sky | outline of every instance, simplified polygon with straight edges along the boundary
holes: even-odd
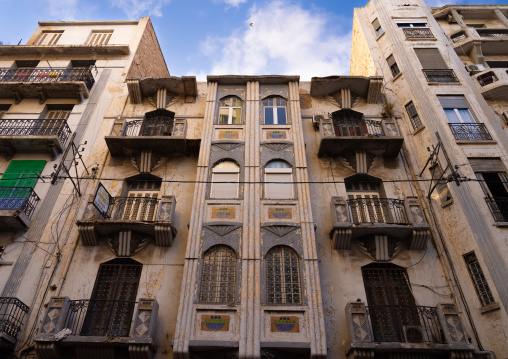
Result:
[[[276,74],[299,75],[303,81],[315,76],[348,75],[349,70],[352,22],[354,7],[363,7],[368,0],[151,0],[0,0],[0,40],[5,44],[24,44],[35,30],[39,21],[56,21],[127,20],[138,19],[143,16],[150,16],[171,76],[197,76],[200,81],[205,80],[207,75],[242,74],[259,75]],[[503,4],[507,0],[448,0],[427,0],[428,6],[442,6],[450,3],[473,4]]]

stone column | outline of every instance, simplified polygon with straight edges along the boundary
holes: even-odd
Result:
[[[504,15],[500,9],[496,8],[494,11],[495,14],[498,18],[503,24],[504,26],[508,28],[508,18]]]
[[[452,9],[450,12],[452,16],[462,29],[466,29],[467,27],[467,26],[464,21],[462,15],[460,15],[456,9]]]

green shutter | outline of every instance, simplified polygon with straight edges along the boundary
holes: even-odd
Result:
[[[12,160],[6,170],[2,176],[0,183],[0,187],[28,187],[33,188],[37,182],[38,179],[37,174],[40,174],[44,168],[46,161],[44,160]]]

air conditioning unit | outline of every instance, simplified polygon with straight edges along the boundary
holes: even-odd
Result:
[[[312,120],[314,129],[316,132],[319,128],[319,125],[321,121],[321,120],[330,118],[329,117],[328,114],[324,113],[319,113],[321,114],[317,114],[313,115],[313,120]]]
[[[474,64],[472,65],[466,65],[466,69],[471,75],[485,70],[485,68],[483,64]]]
[[[432,335],[430,331],[430,328],[421,326],[403,326],[404,338],[406,342],[411,343],[419,343],[432,342]]]

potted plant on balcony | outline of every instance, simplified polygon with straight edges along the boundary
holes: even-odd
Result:
[[[382,111],[381,112],[381,116],[384,118],[392,118],[394,113],[393,112],[394,104],[390,102],[385,102],[383,105]]]

